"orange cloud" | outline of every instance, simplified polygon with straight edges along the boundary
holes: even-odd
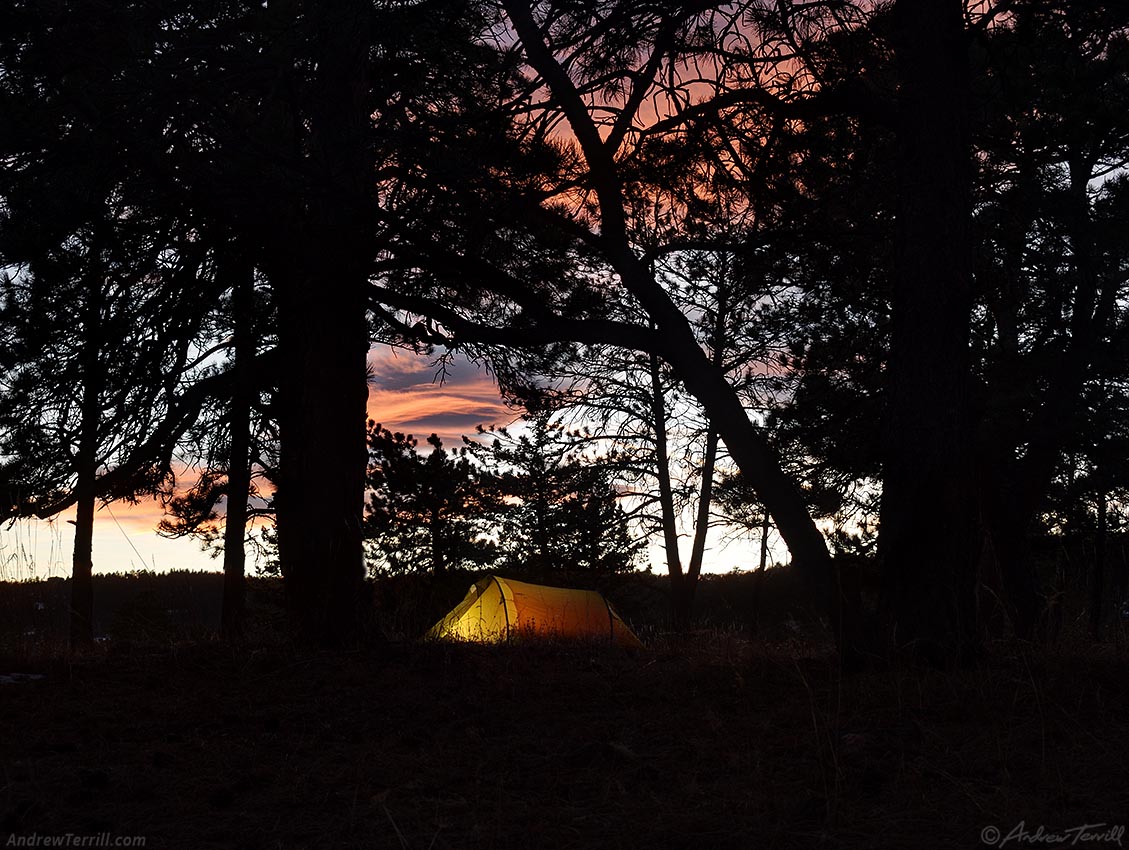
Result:
[[[414,434],[421,444],[434,431],[449,446],[461,445],[461,435],[474,433],[476,425],[509,424],[517,414],[503,403],[496,385],[485,370],[459,357],[451,364],[443,384],[437,380],[434,359],[383,347],[372,350],[369,359],[371,377],[368,405],[369,416],[391,430]],[[157,500],[146,500],[135,506],[120,502],[99,509],[95,518],[95,562],[97,571],[149,568],[217,568],[217,563],[201,553],[197,542],[191,539],[169,540],[158,537],[153,531],[164,514]],[[0,530],[0,578],[69,574],[74,528],[67,522],[75,517],[74,507],[50,521],[24,520],[17,529]],[[175,469],[179,492],[194,483],[198,470],[180,463]],[[25,558],[15,556],[25,551]]]
[[[413,434],[421,441],[432,433],[437,433],[447,446],[460,444],[462,434],[473,434],[477,425],[508,424],[517,414],[505,405],[493,380],[483,369],[461,358],[450,364],[442,384],[436,378],[437,368],[431,358],[384,348],[371,351],[369,360],[371,375],[368,408],[369,417],[390,430]]]

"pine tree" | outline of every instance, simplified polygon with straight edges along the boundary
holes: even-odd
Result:
[[[371,420],[368,427],[369,460],[367,482],[370,493],[366,510],[365,531],[368,551],[374,571],[395,573],[430,571],[437,574],[455,570],[489,567],[498,559],[498,545],[491,537],[497,517],[504,507],[493,476],[473,462],[466,447],[449,452],[435,433],[426,440],[432,449],[426,456],[417,450],[417,441],[410,435],[392,432]]]
[[[503,562],[510,569],[541,575],[561,570],[616,571],[631,569],[643,543],[633,537],[614,485],[613,459],[586,457],[581,450],[581,437],[554,423],[549,412],[537,411],[524,418],[525,430],[520,433],[504,428],[480,432],[491,441],[467,440],[467,445],[481,462],[498,476],[502,493],[511,507],[501,518],[501,541],[504,549]]]

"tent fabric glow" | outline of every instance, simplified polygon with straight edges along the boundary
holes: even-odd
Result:
[[[543,586],[492,576],[483,579],[472,586],[463,601],[427,633],[426,638],[461,640],[479,642],[498,642],[514,637],[561,637],[606,640],[624,646],[639,647],[643,645],[602,595],[595,591]]]

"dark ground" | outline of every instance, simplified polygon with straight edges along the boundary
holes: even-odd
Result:
[[[176,634],[159,594],[132,608],[165,613],[163,638],[121,614],[117,635],[83,658],[52,660],[42,646],[8,644],[5,670],[44,676],[0,687],[0,843],[31,834],[146,836],[146,847],[553,848],[982,848],[981,831],[993,825],[1005,835],[1023,820],[1030,833],[1129,821],[1129,687],[1124,640],[1096,647],[1070,640],[1040,651],[996,643],[984,667],[950,674],[906,669],[842,677],[819,639],[802,637],[792,621],[766,627],[753,639],[747,629],[715,628],[677,638],[643,627],[647,649],[635,652],[564,643],[489,647],[394,643],[335,656],[298,651],[269,636],[274,616],[269,589],[258,588],[255,606],[259,632],[250,646],[236,652],[204,637]],[[1086,847],[1125,846],[1094,839]],[[1015,838],[1003,846],[1036,846]]]

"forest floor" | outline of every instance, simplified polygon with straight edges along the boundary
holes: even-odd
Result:
[[[677,638],[655,635],[641,652],[561,643],[491,647],[404,643],[339,654],[309,653],[276,644],[232,650],[214,641],[104,643],[88,656],[68,659],[12,659],[0,673],[32,674],[0,683],[0,846],[30,846],[30,836],[108,836],[108,843],[143,835],[146,848],[639,848],[902,848],[1126,846],[1119,828],[1129,820],[1129,680],[1123,646],[1032,652],[1012,644],[995,645],[983,667],[952,673],[906,669],[843,676],[818,643],[751,641],[743,632],[714,630]]]

